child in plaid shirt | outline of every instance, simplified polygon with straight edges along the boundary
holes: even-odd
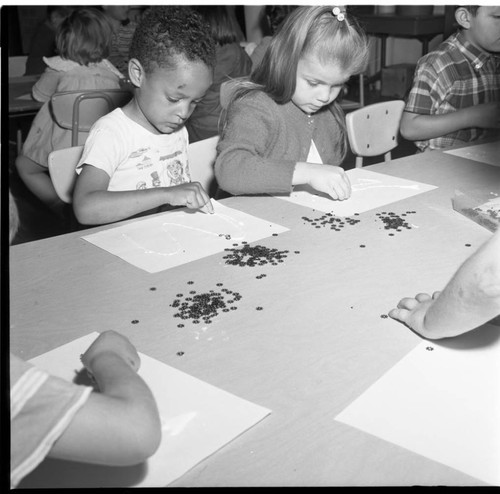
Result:
[[[455,12],[455,18],[461,29],[441,44],[437,50],[426,55],[419,60],[401,123],[401,133],[404,138],[414,141],[420,151],[444,148],[459,144],[500,135],[500,7],[486,6],[458,6]]]

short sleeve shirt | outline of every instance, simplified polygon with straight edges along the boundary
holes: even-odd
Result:
[[[419,60],[415,73],[413,84],[404,111],[426,115],[434,115],[451,113],[465,107],[469,107],[484,103],[500,101],[500,56],[482,51],[467,41],[461,31],[451,36],[440,45],[437,50],[426,55]],[[414,143],[422,150],[427,148],[434,149],[449,147],[456,144],[472,141],[494,135],[494,130],[478,128],[466,128],[440,137]]]
[[[49,452],[55,441],[61,436],[76,414],[86,402],[92,391],[92,387],[78,385],[53,376],[11,354],[10,359],[11,465],[11,488],[17,486],[19,482],[42,462]]]
[[[174,186],[191,181],[188,163],[188,135],[185,126],[170,134],[155,135],[125,115],[121,108],[117,108],[97,121],[92,128],[86,141],[83,153],[77,168],[79,174],[84,164],[91,165],[104,171],[109,175],[110,180],[107,191],[122,191]]]

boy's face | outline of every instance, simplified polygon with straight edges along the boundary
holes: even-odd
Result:
[[[488,52],[492,52],[496,53],[500,52],[500,7],[486,6],[482,6],[478,8],[475,16],[469,15],[470,26],[466,33],[467,38],[472,44],[481,49]]]
[[[132,118],[138,123],[155,134],[169,134],[181,128],[194,110],[197,104],[205,95],[213,80],[211,69],[201,62],[192,62],[181,59],[173,69],[158,68],[149,74],[143,73],[140,83],[135,91],[134,106]]]
[[[340,69],[337,63],[323,63],[315,56],[306,54],[299,60],[297,68],[296,85],[295,91],[292,97],[292,102],[306,114],[312,114],[317,112],[321,108],[333,102],[337,97],[351,75]]]

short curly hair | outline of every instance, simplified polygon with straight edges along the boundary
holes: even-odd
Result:
[[[215,67],[215,43],[210,34],[210,28],[200,15],[189,7],[175,6],[154,6],[147,9],[144,13],[139,24],[136,29],[130,46],[129,57],[137,59],[143,67],[146,73],[150,73],[158,68],[170,68],[175,66],[175,57],[180,56],[190,61],[202,62],[212,69]]]

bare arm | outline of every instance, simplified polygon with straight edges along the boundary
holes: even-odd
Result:
[[[475,328],[487,322],[500,314],[500,230],[475,253],[463,263],[441,293],[436,293],[432,296],[425,294],[419,294],[414,298],[405,298],[400,301],[397,307],[389,312],[390,316],[404,323],[425,338],[436,339],[459,335]]]
[[[122,220],[151,209],[167,204],[175,206],[186,206],[193,209],[202,208],[206,205],[207,212],[213,213],[213,208],[209,196],[198,182],[193,182],[171,187],[161,187],[141,190],[123,191],[108,191],[109,177],[106,172],[90,165],[84,165],[76,183],[73,198],[73,207],[77,220],[83,224],[102,224]]]
[[[473,127],[486,128],[499,128],[499,107],[498,103],[485,103],[478,105],[461,109],[451,113],[435,115],[426,115],[408,112],[404,112],[401,120],[400,129],[402,135],[405,139],[412,140],[423,140],[440,137],[459,130]]]
[[[123,336],[113,331],[108,331],[101,334],[85,354],[82,359],[87,369],[91,372],[99,387],[99,392],[93,392],[84,406],[75,416],[72,422],[54,445],[48,456],[55,458],[99,464],[117,466],[133,465],[142,462],[154,453],[158,447],[161,439],[161,427],[157,407],[153,396],[147,385],[136,372],[139,366],[139,358],[135,349]]]

